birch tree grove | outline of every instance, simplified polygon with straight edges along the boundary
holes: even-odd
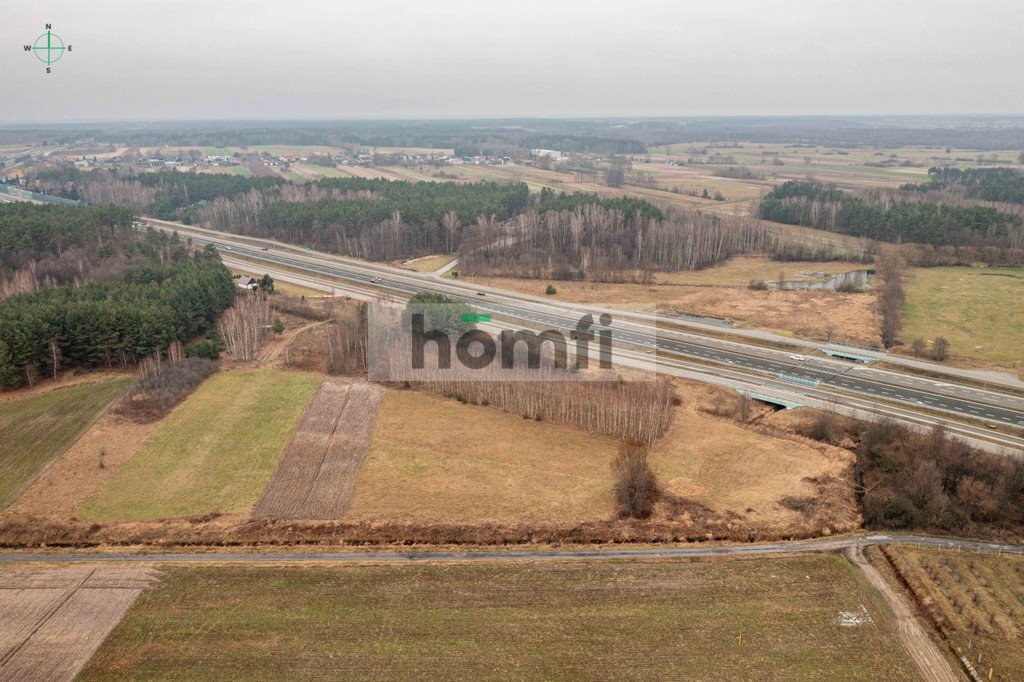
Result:
[[[246,294],[237,299],[236,303],[224,313],[218,326],[226,351],[234,361],[251,361],[256,359],[258,351],[271,332],[273,313],[271,305],[262,294]]]
[[[672,385],[666,380],[631,382],[597,381],[587,379],[542,381],[529,380],[493,381],[480,380],[462,381],[439,378],[435,381],[429,381],[419,385],[433,392],[480,404],[488,404],[510,413],[566,425],[646,445],[652,445],[669,427],[673,398]]]
[[[587,204],[568,211],[529,212],[516,216],[507,228],[497,227],[487,239],[477,234],[472,245],[483,245],[462,254],[461,271],[468,275],[505,276],[605,281],[632,281],[646,279],[652,271],[694,270],[710,266],[741,253],[764,251],[776,240],[774,234],[756,219],[734,216],[705,215],[693,212],[676,212],[661,220],[607,208],[597,204]]]

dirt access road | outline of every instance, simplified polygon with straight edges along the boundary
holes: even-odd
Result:
[[[844,552],[847,558],[860,569],[870,583],[882,596],[892,611],[899,639],[915,663],[923,678],[929,682],[957,682],[960,678],[951,667],[947,659],[916,618],[911,606],[865,557],[863,547],[857,546]]]

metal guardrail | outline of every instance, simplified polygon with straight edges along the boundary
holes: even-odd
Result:
[[[61,197],[29,191],[7,185],[0,184],[0,193],[22,198],[51,204],[68,205],[82,205],[83,201],[73,200]]]
[[[817,387],[822,383],[819,381],[806,379],[782,373],[778,373],[778,378],[784,381],[795,383],[811,387]]]

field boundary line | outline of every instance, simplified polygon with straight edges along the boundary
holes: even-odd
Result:
[[[0,564],[102,562],[141,563],[273,563],[394,562],[398,563],[503,560],[586,559],[590,560],[684,558],[731,556],[755,556],[817,552],[839,552],[848,548],[891,545],[923,546],[991,554],[1024,555],[1024,545],[996,544],[953,538],[939,538],[930,536],[876,534],[872,535],[785,542],[703,546],[608,549],[562,549],[447,551],[424,550],[302,552],[233,551],[185,552],[37,552],[21,550],[0,551]]]

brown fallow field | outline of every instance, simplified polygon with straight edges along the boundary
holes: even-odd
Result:
[[[377,413],[384,391],[374,384],[336,379],[328,379],[321,383],[306,408],[282,456],[277,468],[251,515],[256,518],[338,519],[344,514],[352,497],[358,472],[369,449]]]
[[[94,566],[80,565],[53,567],[45,566],[0,569],[0,680],[42,680],[73,679],[147,586],[159,577],[156,571],[143,567]]]

